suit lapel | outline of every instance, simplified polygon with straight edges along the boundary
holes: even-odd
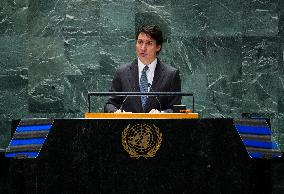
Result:
[[[131,89],[130,90],[134,92],[138,92],[140,91],[139,87],[139,83],[138,76],[139,78],[138,67],[138,63],[136,59],[131,65],[128,72],[128,77],[129,83],[131,87]]]
[[[131,86],[130,91],[133,92],[140,92],[139,81],[138,63],[138,61],[137,59],[133,61],[133,62],[130,66],[128,73],[128,78],[130,86]],[[138,111],[136,112],[143,112],[142,104],[141,101],[140,97],[131,97],[134,99],[134,103],[136,107],[135,107]]]

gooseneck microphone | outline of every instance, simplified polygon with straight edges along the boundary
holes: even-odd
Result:
[[[126,96],[121,105],[119,109],[117,110],[120,110],[122,113],[123,109],[122,109],[125,102],[129,96]]]
[[[161,104],[157,96],[155,96],[155,99],[158,101],[160,110],[159,109],[160,113],[162,111]]]
[[[161,104],[157,96],[154,96],[157,101],[159,105],[160,111],[159,109],[160,113],[162,111]],[[153,84],[149,83],[148,84],[149,91],[154,92],[150,90],[152,90],[152,85]]]
[[[155,92],[149,91],[151,92],[88,92],[88,97],[87,95],[88,101],[88,110],[90,114],[91,109],[91,105],[90,100],[91,96],[128,96],[143,96],[141,95],[150,96],[158,96],[156,97],[163,96],[191,96],[192,98],[192,111],[194,114],[194,97],[193,93],[183,92]],[[125,98],[123,102],[125,103],[125,101],[129,98]],[[120,107],[123,108],[123,107],[124,106]]]

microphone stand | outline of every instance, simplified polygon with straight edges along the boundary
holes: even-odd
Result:
[[[182,92],[88,92],[87,96],[88,98],[88,112],[90,113],[91,108],[90,97],[93,96],[127,96],[126,98],[129,96],[157,96],[155,97],[164,96],[191,96],[192,98],[192,109],[194,114],[194,96],[192,93]]]

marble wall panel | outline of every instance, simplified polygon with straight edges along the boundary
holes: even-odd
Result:
[[[206,12],[207,8],[208,1],[204,0],[194,0],[190,1],[184,0],[176,1],[178,0],[171,0],[171,11],[172,19],[171,24],[172,32],[173,36],[182,36],[186,37],[205,36],[208,26],[208,17]]]
[[[280,42],[279,59],[279,71],[283,76],[284,74],[284,1],[279,1],[279,8],[278,8],[280,16],[279,23],[279,38],[280,40],[279,44]]]
[[[64,1],[56,0],[29,0],[28,12],[27,16],[28,34],[30,36],[46,37],[51,36],[58,37],[62,37],[62,27],[64,22],[65,16],[65,5]]]
[[[96,36],[66,36],[64,42],[64,56],[69,65],[67,66],[69,67],[64,69],[65,73],[65,75],[88,75],[92,74],[100,68],[99,66],[100,46],[100,38]]]
[[[0,132],[0,148],[4,148],[10,142],[10,136],[11,120],[21,118],[29,114],[28,107],[27,97],[28,91],[28,77],[24,75],[0,75]]]
[[[115,32],[113,33],[118,35],[116,36],[122,36],[125,32],[124,37],[127,38],[132,38],[127,36],[134,34],[133,33],[133,29],[135,18],[135,0],[126,0],[124,1],[106,1],[101,3],[100,18],[100,24],[102,28],[102,35],[105,35],[106,33]]]
[[[131,62],[135,56],[134,38],[135,12],[135,6],[134,1],[130,0],[122,2],[115,2],[117,1],[102,4],[100,22],[102,27],[100,35],[100,64],[103,70],[105,70],[106,74],[113,73],[115,69],[119,64]],[[116,7],[115,11],[112,7]]]
[[[169,0],[163,2],[154,0],[155,1],[146,1],[136,0],[135,3],[136,10],[135,19],[135,31],[136,31],[142,26],[148,24],[155,24],[159,26],[162,30],[165,41],[170,42],[171,40],[171,31],[170,24],[172,20],[172,13],[170,12],[171,8],[171,5]]]
[[[207,88],[207,80],[206,69],[205,71],[207,61],[206,56],[206,38],[198,37],[186,38],[188,37],[177,37],[173,36],[171,43],[165,44],[164,49],[161,53],[161,59],[175,68],[179,69],[182,83],[182,91],[186,92],[190,92],[194,94],[195,98],[195,111],[198,111],[202,116],[205,109],[207,91],[206,86]],[[192,108],[192,98],[188,97],[183,97],[183,104],[187,105],[187,107]]]
[[[173,34],[181,36],[240,36],[242,33],[242,20],[241,20],[243,12],[242,7],[242,0],[234,0],[226,1],[228,0],[196,1],[179,1],[171,0],[172,12],[172,20]]]
[[[11,120],[4,119],[0,119],[0,127],[1,125],[0,130],[0,150],[5,149],[9,143],[11,138],[11,130],[9,130],[11,127]]]
[[[279,29],[278,27],[279,31],[279,34],[281,38],[281,42],[283,43],[284,37],[284,3],[283,1],[279,1],[279,5],[278,9],[279,13]]]
[[[27,41],[26,38],[18,36],[0,36],[0,75],[22,75],[27,76],[28,66],[28,62],[27,64],[28,58],[26,49],[27,45]]]
[[[78,117],[83,117],[83,113],[87,112],[88,110],[88,102],[87,95],[88,91],[94,91],[92,92],[100,91],[104,91],[109,87],[111,80],[108,76],[102,75],[98,72],[92,76],[73,75],[69,75],[65,77],[65,91],[64,89],[65,94],[64,99],[65,99],[64,103],[65,110],[66,112],[75,113],[80,116]],[[100,97],[92,96],[91,99],[91,111],[94,112],[103,112],[103,108],[105,103],[107,99],[107,97]],[[102,80],[107,80],[105,81]]]
[[[277,79],[278,74],[268,73],[270,74],[260,74],[244,75],[243,78],[245,85],[244,83],[243,90],[243,94],[242,111],[245,112],[255,112],[266,113],[270,112],[273,113],[277,113],[278,108],[279,88],[279,79]]]
[[[146,4],[152,6],[161,6],[170,5],[170,0],[137,0],[135,1],[141,4]]]
[[[209,117],[224,117],[228,116],[233,117],[239,117],[241,112],[240,108],[242,103],[242,91],[243,81],[241,75],[242,75],[241,54],[241,45],[242,39],[237,36],[235,37],[222,37],[208,38],[206,44],[206,57],[207,61],[206,66],[206,71],[208,84],[206,88],[208,93],[206,101],[207,101],[207,113]]]
[[[276,37],[272,38],[254,37],[244,37],[243,39],[242,50],[242,55],[243,61],[242,59],[243,73],[245,75],[249,74],[266,73],[274,73],[278,71],[279,69],[279,62],[278,64],[279,56],[279,39]]]
[[[0,35],[17,35],[26,34],[27,32],[28,27],[27,23],[28,13],[29,0],[2,0],[0,3]]]
[[[172,66],[176,68],[180,69],[180,68],[176,62],[175,64],[173,60],[174,52],[173,47],[175,47],[175,43],[171,41],[172,42],[164,42],[162,46],[162,48],[158,56],[160,60],[164,63]]]
[[[32,113],[39,112],[60,112],[64,111],[63,101],[64,87],[63,85],[64,67],[65,62],[63,40],[56,38],[42,38],[33,38],[29,40],[28,52],[29,56],[29,69],[28,73],[29,77],[29,109]]]
[[[18,117],[28,113],[27,106],[27,98],[28,80],[27,76],[17,75],[18,76],[5,75],[1,75],[0,78],[0,93],[1,91],[0,100],[0,113],[1,111],[0,119],[5,119],[9,120],[18,118]]]
[[[207,75],[205,74],[199,73],[195,73],[187,75],[181,72],[181,76],[182,84],[181,89],[182,87],[182,91],[187,92],[193,93],[194,97],[194,111],[199,113],[202,118],[205,117],[203,118],[209,117],[208,110],[208,104],[207,97],[208,93],[206,88],[208,84]],[[192,106],[193,101],[192,97],[183,97],[182,100],[182,104],[186,104],[187,108],[192,110]]]
[[[135,0],[127,0],[122,2],[120,1],[104,1],[101,3],[100,22],[101,28],[99,40],[98,54],[99,73],[106,78],[101,79],[101,77],[94,77],[94,79],[99,80],[99,84],[105,86],[102,91],[108,91],[110,88],[110,84],[111,76],[108,75],[113,75],[117,67],[121,64],[128,63],[133,61],[135,57],[134,35],[135,15]]]
[[[271,0],[259,1],[249,0],[247,1],[243,1],[243,8],[242,6],[243,12],[242,18],[243,28],[243,34],[246,36],[276,36],[278,33],[278,24],[279,20],[278,5],[279,0]]]
[[[170,56],[172,61],[171,65],[179,69],[180,69],[182,74],[189,75],[193,73],[197,73],[195,74],[201,73],[205,74],[206,72],[206,68],[208,61],[206,56],[207,54],[207,49],[206,51],[207,43],[207,39],[202,37],[195,37],[191,38],[181,37],[174,37],[172,43],[170,44],[171,56]]]
[[[214,38],[208,38],[206,44],[206,56],[207,60],[206,71],[207,74],[220,75],[228,75],[240,77],[242,73],[241,56],[241,45],[242,39],[238,37],[216,37]]]
[[[5,35],[0,37],[0,124],[0,147],[5,147],[10,140],[10,131],[11,123],[12,119],[20,118],[28,114],[28,103],[27,99],[28,89],[28,70],[26,46],[26,39],[22,37],[18,36],[9,36]]]
[[[136,13],[135,18],[135,27],[136,31],[142,26],[149,24],[155,24],[159,26],[163,32],[163,34],[165,41],[170,42],[171,40],[171,30],[169,26],[169,22],[166,17],[161,16],[162,13],[158,13],[150,11],[146,11],[144,12],[140,12]]]
[[[207,31],[206,35],[211,37],[220,36],[241,36],[242,32],[242,20],[241,20],[243,12],[242,7],[243,9],[242,4],[243,0],[213,0],[211,1],[207,1],[208,3],[206,13],[207,19],[208,17],[207,28],[206,32]]]
[[[272,123],[273,135],[275,139],[278,143],[280,145],[280,149],[283,150],[284,150],[284,114],[282,113],[278,114],[277,114],[276,118],[273,120],[271,120],[275,122]]]
[[[206,109],[206,113],[207,117],[241,117],[242,109],[241,111],[242,103],[242,93],[243,95],[242,87],[243,83],[240,77],[231,75],[221,74],[218,76],[214,74],[210,74],[212,75],[207,75],[207,81],[208,83],[207,88]]]
[[[99,1],[79,1],[73,0],[75,1],[63,1],[64,3],[64,9],[65,11],[63,28],[62,30],[64,35],[67,36],[97,36],[99,33],[101,28],[99,24],[100,12],[100,5]]]
[[[279,51],[279,38],[268,38],[246,37],[243,42],[242,50],[243,54],[242,67],[243,75],[242,75],[245,85],[244,84],[243,109],[244,111],[257,112],[277,112],[279,93],[280,88],[281,88],[279,84],[281,79],[280,79],[278,71],[279,69]]]
[[[281,72],[281,75],[279,75],[279,80],[278,78],[279,83],[277,84],[279,84],[278,97],[278,112],[280,113],[284,113],[284,76]],[[283,131],[284,133],[284,129],[283,127]]]
[[[28,100],[29,106],[29,111],[32,113],[50,113],[64,112],[64,85],[62,79],[57,77],[51,76],[38,80],[37,82],[34,82],[34,80],[29,81],[29,96]]]

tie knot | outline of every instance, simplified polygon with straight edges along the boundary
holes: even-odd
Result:
[[[143,68],[143,72],[146,72],[149,68],[150,67],[146,66]]]

